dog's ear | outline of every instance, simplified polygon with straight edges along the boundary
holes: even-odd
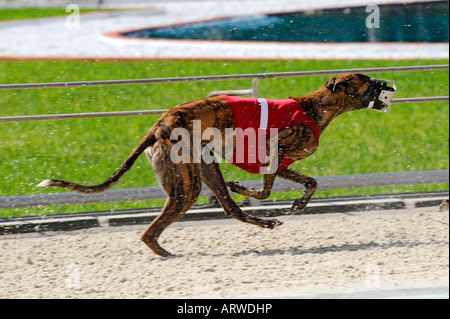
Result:
[[[329,81],[326,82],[325,87],[331,91],[332,92],[336,91],[335,90],[336,81],[336,77],[332,77]]]

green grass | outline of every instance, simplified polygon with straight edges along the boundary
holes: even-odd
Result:
[[[58,16],[68,15],[74,12],[66,12],[66,8],[5,8],[0,10],[0,21],[19,20],[29,19],[36,18],[44,18]],[[85,13],[94,11],[98,11],[94,9],[86,9],[80,8],[80,13]]]
[[[56,178],[91,184],[102,182],[118,167],[157,119],[157,115],[131,117],[0,123],[0,196],[48,193],[66,190],[35,188],[36,183],[48,178]],[[449,169],[449,112],[448,103],[395,104],[387,114],[366,110],[348,113],[334,120],[322,136],[320,149],[312,156],[290,167],[310,176],[323,176]],[[0,61],[0,83],[18,83],[118,79],[250,73],[437,64],[447,64],[449,61],[255,61],[251,62],[221,61],[150,61],[128,62],[62,61]],[[0,116],[8,116],[169,108],[183,102],[204,97],[213,90],[250,88],[250,80],[98,87],[0,91]],[[397,98],[448,95],[449,76],[447,71],[375,74],[370,76],[396,80],[399,86]],[[323,85],[329,77],[269,79],[261,81],[259,86],[260,96],[275,99],[308,94]],[[61,213],[95,210],[114,210],[139,207],[161,206],[164,200],[13,209],[0,209],[0,216],[7,216]],[[115,188],[158,186],[157,181],[145,156],[141,156],[132,169]],[[427,190],[448,190],[448,185],[430,185],[317,191],[317,196],[353,195],[380,192],[403,192]],[[249,174],[225,163],[222,167],[227,180],[261,179],[261,176]],[[301,195],[297,193],[273,194],[271,198],[288,198]]]

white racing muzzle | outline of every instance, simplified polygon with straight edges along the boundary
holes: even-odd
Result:
[[[371,79],[371,86],[365,95],[362,100],[365,108],[375,110],[381,112],[388,112],[393,102],[394,97],[397,89],[397,85],[395,81],[379,79]],[[388,82],[393,85],[392,87],[388,86]]]

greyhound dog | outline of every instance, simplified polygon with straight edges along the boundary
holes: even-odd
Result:
[[[163,257],[170,256],[169,252],[162,248],[157,241],[162,232],[193,206],[199,196],[202,186],[202,181],[212,190],[228,217],[270,229],[282,224],[279,220],[258,218],[244,212],[230,196],[228,188],[234,192],[261,200],[270,197],[272,187],[277,176],[301,184],[305,187],[304,195],[293,202],[291,213],[299,213],[305,208],[318,186],[316,180],[288,168],[292,162],[303,159],[313,153],[319,145],[319,137],[334,118],[346,112],[363,109],[370,109],[387,112],[392,102],[396,88],[395,82],[391,81],[372,79],[367,75],[355,73],[347,73],[332,78],[322,87],[309,95],[278,101],[259,99],[247,99],[225,96],[220,96],[197,100],[176,106],[166,111],[118,169],[103,183],[91,186],[82,185],[60,180],[44,180],[38,187],[54,186],[85,194],[96,194],[106,191],[116,184],[132,166],[140,155],[145,152],[162,187],[168,196],[162,211],[143,234],[141,240],[155,253]],[[216,143],[213,151],[225,154],[227,159],[237,166],[244,164],[242,168],[254,173],[263,174],[263,187],[259,190],[246,187],[237,182],[225,182],[218,163],[211,151],[211,131]],[[263,145],[264,155],[254,162],[252,167],[244,166],[250,155],[246,154],[240,161],[236,160],[237,149],[246,153],[251,147],[250,142],[241,148],[239,133],[248,132],[253,120],[259,133],[262,129],[263,139],[257,138]],[[189,148],[194,149],[195,134],[203,134],[198,143],[207,150],[196,161],[192,152],[186,152],[183,160],[179,160],[180,153]],[[186,138],[183,145],[180,136]],[[393,83],[395,87],[390,87],[387,82]],[[230,140],[230,131],[235,133]],[[178,129],[177,135],[172,133]]]

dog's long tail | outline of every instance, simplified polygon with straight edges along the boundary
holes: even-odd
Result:
[[[125,173],[129,171],[137,159],[146,149],[154,144],[156,140],[152,131],[152,129],[143,139],[137,146],[130,155],[116,171],[104,182],[100,184],[96,185],[87,186],[61,180],[45,180],[36,187],[45,187],[52,186],[65,188],[79,193],[92,195],[96,194],[101,193],[109,189],[118,183],[118,182]]]

